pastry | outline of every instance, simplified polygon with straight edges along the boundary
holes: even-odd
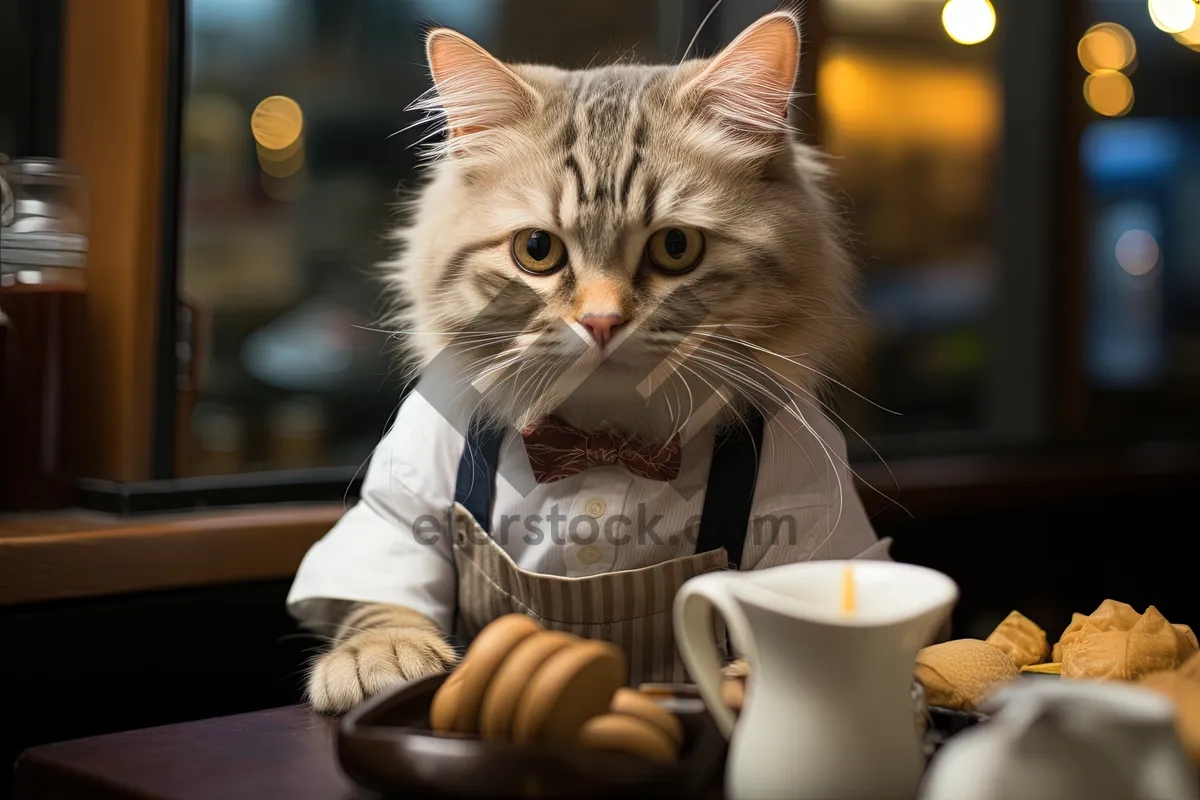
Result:
[[[638,691],[624,687],[617,690],[612,699],[610,706],[610,712],[638,718],[659,727],[668,737],[676,748],[682,745],[684,734],[682,724],[678,717],[660,706],[648,696]]]
[[[518,644],[528,637],[542,630],[542,626],[524,614],[510,614],[499,618],[487,626],[473,641],[452,678],[457,676],[457,682],[447,679],[434,699],[438,714],[432,714],[435,709],[431,706],[431,723],[437,731],[473,734],[478,731],[480,707],[489,684],[499,666]],[[453,724],[446,728],[450,707],[453,707]],[[439,695],[446,694],[439,704]]]
[[[608,713],[588,719],[578,731],[578,743],[592,749],[623,752],[636,755],[661,764],[670,764],[677,760],[677,746],[660,727],[637,717],[618,713]]]
[[[573,643],[580,641],[579,637],[558,631],[541,631],[527,637],[516,646],[496,671],[483,698],[480,710],[479,731],[484,739],[504,739],[511,735],[513,721],[518,702],[531,677],[551,655]]]
[[[1106,598],[1091,615],[1074,613],[1071,621],[1054,647],[1051,656],[1051,662],[1062,662],[1065,651],[1075,640],[1087,624],[1100,631],[1117,630],[1130,630],[1137,621],[1140,616],[1131,605]]]
[[[1192,671],[1200,667],[1200,657],[1194,656],[1178,670],[1165,670],[1147,674],[1138,685],[1164,695],[1171,699],[1174,704],[1176,712],[1176,728],[1183,747],[1193,762],[1200,767],[1200,678]]]
[[[1014,610],[1001,622],[985,641],[1008,654],[1018,668],[1044,663],[1051,650],[1045,631],[1019,612]]]
[[[1192,680],[1180,680],[1174,689],[1173,696],[1177,713],[1176,726],[1181,741],[1192,762],[1200,766],[1200,682]]]
[[[545,740],[560,742],[574,741],[581,727],[588,719],[607,712],[614,694],[627,681],[627,668],[622,651],[610,643],[593,640],[582,640],[554,653],[531,677],[518,702],[513,721],[513,736],[518,743]]]
[[[958,639],[926,647],[917,654],[914,677],[923,685],[928,705],[968,711],[972,710],[998,687],[1018,676],[1017,667],[1006,653],[983,641],[975,639]]]
[[[1198,652],[1187,659],[1176,671],[1179,677],[1193,680],[1200,681],[1200,652]]]
[[[1093,625],[1090,621],[1074,632],[1074,637],[1063,647],[1062,676],[1070,678],[1102,678],[1126,680],[1136,680],[1152,672],[1174,669],[1198,650],[1192,639],[1178,626],[1171,625],[1154,606],[1150,606],[1128,629],[1103,629]]]

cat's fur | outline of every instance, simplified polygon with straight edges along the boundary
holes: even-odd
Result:
[[[538,65],[502,65],[465,37],[442,29],[430,33],[427,48],[436,87],[417,107],[443,114],[445,133],[435,145],[427,183],[414,200],[410,223],[397,232],[401,253],[387,266],[389,279],[404,301],[397,323],[418,369],[447,348],[460,347],[463,373],[491,375],[480,409],[517,427],[553,411],[581,429],[609,426],[650,438],[666,438],[694,414],[685,399],[722,384],[728,390],[716,405],[716,424],[750,405],[784,407],[796,415],[816,406],[821,380],[847,337],[843,326],[855,317],[850,263],[840,241],[839,221],[823,189],[827,171],[815,150],[797,141],[786,122],[797,62],[800,30],[794,17],[780,12],[760,20],[717,57],[669,66],[614,65],[574,72]],[[309,698],[318,709],[338,712],[391,683],[443,669],[453,658],[430,622],[373,605],[348,617],[332,651],[317,659],[309,684]],[[687,275],[669,277],[648,268],[642,255],[649,235],[669,224],[703,230],[706,240],[703,262]],[[547,229],[561,236],[569,254],[568,266],[552,276],[528,276],[512,264],[513,232],[527,228]],[[620,380],[673,357],[690,332],[696,355],[664,379],[675,389],[642,397]],[[618,313],[627,321],[616,331],[616,352],[603,361],[578,321],[590,313]],[[583,382],[594,371],[614,379]],[[521,369],[522,380],[503,380]]]

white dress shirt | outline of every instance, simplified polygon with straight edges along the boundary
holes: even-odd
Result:
[[[459,462],[466,442],[462,434],[417,391],[407,396],[393,425],[376,449],[364,478],[360,501],[305,555],[287,600],[290,613],[306,623],[330,623],[330,600],[389,603],[408,607],[428,616],[445,630],[452,630],[457,580],[447,510],[453,505]],[[711,428],[701,431],[683,445],[680,475],[671,483],[640,478],[619,467],[599,467],[551,483],[536,484],[520,436],[510,432],[501,445],[493,503],[492,536],[523,570],[571,578],[640,568],[693,554],[715,435]],[[750,525],[742,552],[728,555],[740,569],[757,569],[812,559],[887,558],[888,540],[878,542],[848,472],[843,436],[827,418],[810,410],[807,421],[823,442],[785,412],[766,420]]]

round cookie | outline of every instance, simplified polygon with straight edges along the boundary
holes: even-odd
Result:
[[[463,674],[461,664],[458,669],[454,670],[439,687],[432,700],[430,710],[430,726],[433,731],[444,733],[453,732],[459,706],[459,696]]]
[[[462,674],[457,700],[457,709],[453,730],[459,733],[473,734],[478,732],[480,707],[487,689],[496,671],[510,653],[526,638],[544,629],[536,621],[522,614],[508,614],[493,621],[478,634],[468,649],[458,669]]]
[[[683,743],[683,727],[678,717],[659,705],[647,695],[633,689],[624,687],[617,690],[610,705],[611,712],[635,717],[659,727],[668,737],[676,749]]]
[[[513,734],[516,741],[524,743],[540,740],[563,742],[574,741],[581,726],[589,719],[607,712],[614,693],[626,683],[627,669],[622,651],[611,643],[593,640],[584,640],[555,652],[531,678],[518,703],[513,722]]]
[[[671,764],[677,760],[677,749],[660,727],[637,717],[618,713],[610,713],[588,719],[579,731],[578,741],[582,746],[592,749],[622,752],[636,755],[661,764]]]
[[[917,653],[914,676],[924,688],[928,705],[971,711],[1001,685],[1015,679],[1019,674],[1016,666],[1008,654],[983,641],[974,639],[959,639],[929,646]]]
[[[505,739],[510,736],[518,703],[532,676],[551,655],[580,640],[578,636],[558,631],[542,631],[529,636],[518,644],[499,667],[492,679],[483,698],[479,716],[479,730],[484,739]]]

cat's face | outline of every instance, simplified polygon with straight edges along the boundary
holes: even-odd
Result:
[[[794,142],[786,125],[786,109],[798,57],[798,32],[791,17],[779,14],[762,19],[715,59],[672,66],[612,66],[573,72],[531,65],[503,66],[460,35],[440,30],[430,35],[429,53],[438,93],[430,100],[445,112],[449,131],[429,182],[417,200],[412,225],[401,231],[404,251],[391,267],[409,305],[403,314],[412,349],[423,363],[451,346],[465,376],[485,378],[484,411],[518,426],[555,411],[584,428],[607,424],[658,437],[697,417],[705,400],[720,390],[703,415],[749,403],[806,401],[837,340],[836,321],[849,315],[849,276],[830,212],[816,182],[823,176],[810,151]]]

